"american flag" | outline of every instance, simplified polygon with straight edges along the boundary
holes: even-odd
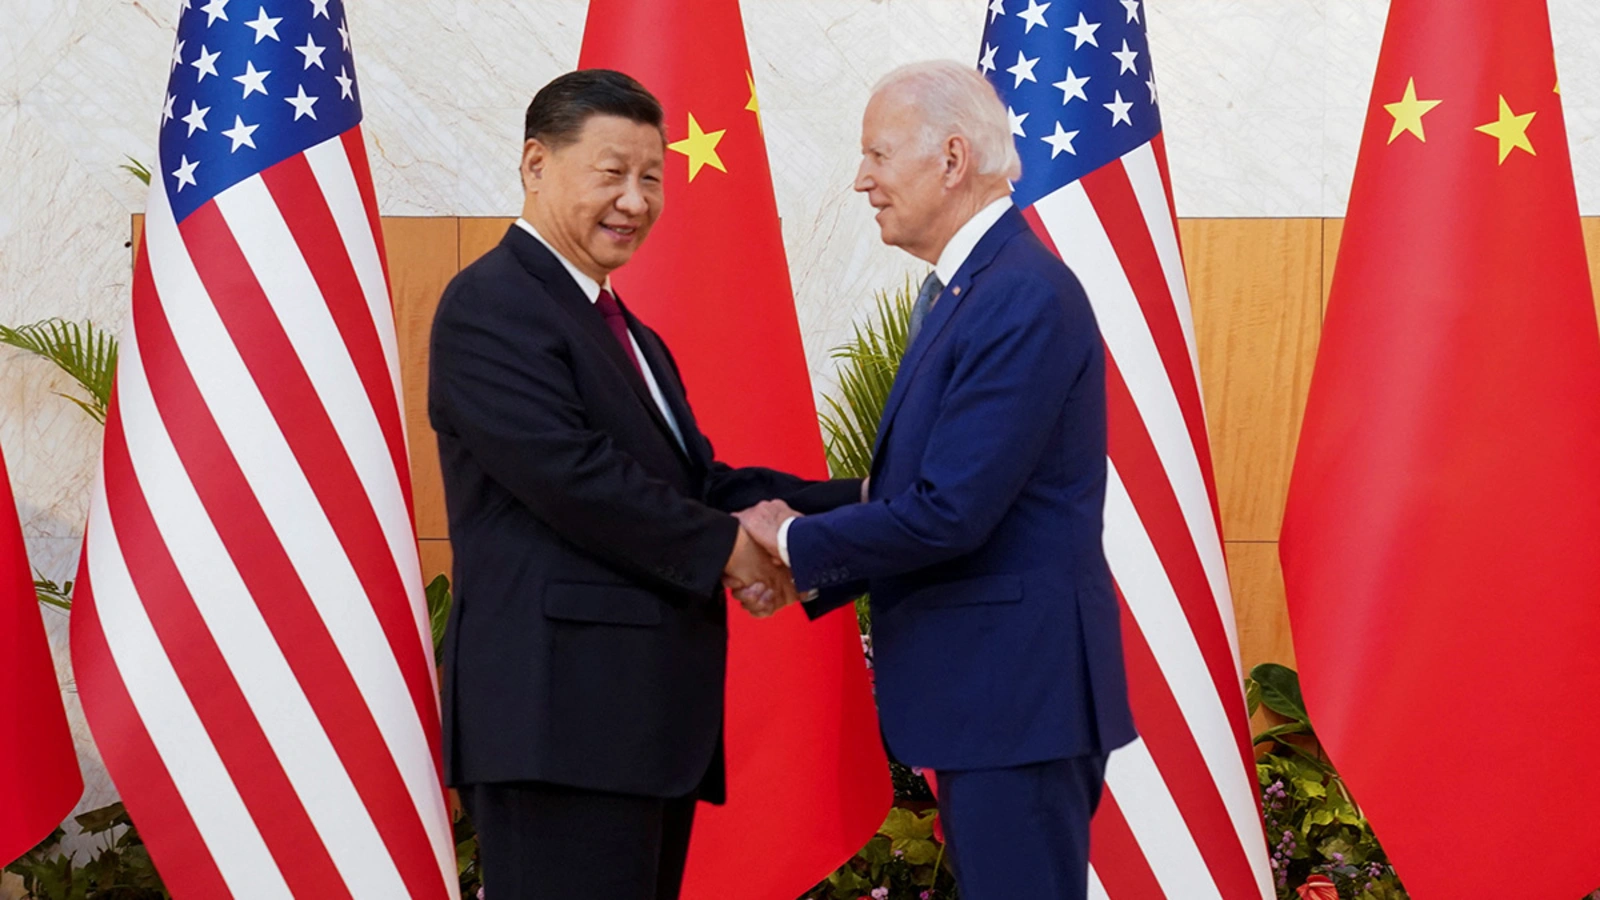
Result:
[[[1176,227],[1142,0],[990,0],[978,65],[1005,102],[1023,170],[1013,196],[1040,237],[1053,247],[1084,283],[1106,343],[1110,463],[1104,544],[1122,600],[1125,654],[1139,741],[1113,754],[1107,769],[1107,792],[1093,827],[1091,896],[1105,898],[1269,898],[1273,893],[1250,749],[1231,600],[1199,383],[1194,329]]]
[[[92,502],[71,635],[78,687],[100,751],[170,890],[177,898],[446,898],[458,895],[455,856],[440,774],[437,690],[413,527],[393,316],[344,8],[335,0],[184,0],[160,124],[159,165],[152,184],[100,472]]]

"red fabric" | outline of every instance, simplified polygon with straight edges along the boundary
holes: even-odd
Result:
[[[610,329],[636,370],[643,376],[643,371],[632,344],[626,320],[614,295],[609,290],[601,290],[598,296],[597,305]]]
[[[1573,898],[1600,886],[1600,819],[1569,812],[1600,807],[1600,775],[1588,750],[1600,743],[1600,652],[1600,347],[1544,0],[1393,0],[1289,493],[1281,550],[1296,650],[1312,721],[1415,900],[1461,897]],[[1514,147],[1501,162],[1501,142],[1478,127],[1499,121],[1502,97],[1516,115],[1535,114],[1525,133],[1537,155]],[[1409,131],[1391,138],[1396,119],[1385,107],[1402,101],[1413,78],[1417,101],[1440,101],[1421,118],[1426,141]]]
[[[635,76],[660,98],[667,112],[668,143],[689,139],[691,114],[704,134],[723,132],[714,149],[723,169],[704,163],[690,181],[689,156],[671,148],[666,154],[665,211],[640,252],[612,280],[638,316],[662,333],[679,363],[699,424],[715,443],[719,458],[735,465],[764,465],[820,479],[827,471],[792,295],[759,115],[753,110],[751,69],[737,0],[596,0],[590,4],[580,66],[615,68]],[[732,610],[726,731],[730,804],[721,808],[703,807],[697,819],[684,890],[684,897],[795,897],[862,848],[881,824],[893,799],[854,619],[846,610],[810,624],[798,609],[756,622],[736,608]]]
[[[43,839],[68,815],[82,793],[83,786],[33,582],[4,459],[0,455],[0,866],[9,864]]]

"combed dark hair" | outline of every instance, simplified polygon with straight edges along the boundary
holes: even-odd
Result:
[[[611,115],[664,130],[664,113],[658,100],[638,81],[626,74],[608,69],[583,69],[559,76],[536,93],[527,110],[525,121],[525,139],[537,139],[554,149],[576,141],[586,121],[594,115]]]

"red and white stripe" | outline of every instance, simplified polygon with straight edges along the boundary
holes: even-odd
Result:
[[[93,499],[73,625],[73,651],[80,693],[102,754],[172,893],[179,898],[453,898],[458,895],[454,849],[440,771],[437,685],[413,525],[395,333],[371,180],[359,127],[229,188],[179,223],[159,182],[151,192],[99,480]]]
[[[1273,889],[1251,755],[1234,620],[1199,383],[1194,329],[1160,136],[1125,156],[1037,201],[1026,213],[1036,230],[1077,274],[1093,305],[1107,349],[1109,483],[1105,514],[1105,551],[1122,599],[1125,652],[1132,704],[1141,739],[1110,757],[1106,800],[1094,823],[1091,895],[1111,900],[1271,898]]]

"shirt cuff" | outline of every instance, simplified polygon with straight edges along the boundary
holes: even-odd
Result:
[[[777,540],[780,557],[785,566],[792,567],[789,550],[788,537],[790,527],[797,517],[792,516],[780,524],[777,534]]]

